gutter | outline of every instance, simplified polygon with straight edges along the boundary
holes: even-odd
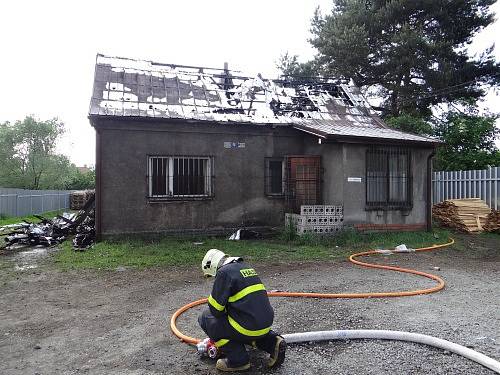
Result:
[[[426,228],[428,232],[432,231],[432,175],[433,171],[432,164],[432,159],[436,154],[436,150],[435,147],[429,155],[427,159],[427,178],[426,201],[426,224],[427,228]]]

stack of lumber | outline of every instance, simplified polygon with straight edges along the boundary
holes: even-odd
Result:
[[[487,220],[487,221],[484,227],[485,231],[489,232],[493,232],[500,233],[500,210],[492,210],[490,214],[488,215]]]
[[[460,231],[469,233],[482,231],[487,222],[487,218],[491,211],[487,204],[479,198],[467,198],[465,199],[453,199],[442,202],[433,206],[433,216],[445,226],[453,228]]]
[[[94,194],[94,190],[83,190],[81,191],[75,191],[71,192],[70,197],[70,209],[75,210],[81,210],[90,197],[90,196]]]

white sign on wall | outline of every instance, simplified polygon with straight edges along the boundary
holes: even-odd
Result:
[[[239,142],[224,142],[224,148],[230,149],[235,148],[245,148],[245,146],[246,146],[244,142],[243,143]]]
[[[360,177],[348,177],[348,182],[362,182],[362,178]]]

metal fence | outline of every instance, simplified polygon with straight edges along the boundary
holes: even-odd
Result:
[[[498,210],[500,205],[500,167],[494,167],[484,170],[453,171],[441,172],[434,172],[433,177],[433,203],[438,203],[448,199],[475,198],[480,198],[486,202],[491,209]]]
[[[24,216],[34,214],[38,214],[49,211],[54,211],[62,209],[66,209],[70,207],[70,195],[71,191],[65,190],[31,190],[8,188],[0,188],[0,214],[8,216]]]

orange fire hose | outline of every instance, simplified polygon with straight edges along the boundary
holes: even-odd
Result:
[[[374,250],[353,254],[349,257],[349,261],[357,265],[371,268],[375,268],[413,274],[431,279],[437,282],[437,285],[431,288],[407,291],[391,292],[352,293],[317,293],[295,292],[268,292],[268,296],[273,297],[293,297],[316,298],[373,298],[410,296],[427,294],[436,292],[444,288],[445,284],[441,278],[435,275],[415,270],[391,266],[382,265],[364,262],[354,259],[356,258],[370,255],[381,254],[380,251]],[[203,298],[192,302],[181,307],[171,316],[170,327],[174,335],[186,343],[195,345],[201,340],[183,334],[176,326],[176,321],[178,317],[188,310],[196,306],[207,303],[207,298]],[[449,246],[455,243],[451,238],[448,243],[415,249],[416,252],[427,251],[433,250]],[[407,251],[393,251],[393,253],[402,253]]]

